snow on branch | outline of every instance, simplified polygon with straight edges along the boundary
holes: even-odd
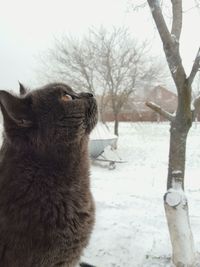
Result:
[[[196,74],[200,69],[200,47],[199,47],[196,57],[193,64],[191,72],[188,78],[188,82],[189,86],[191,86],[196,75]]]
[[[159,106],[152,102],[147,102],[145,103],[146,105],[147,106],[162,116],[170,121],[173,121],[174,120],[174,116],[170,113],[166,111]]]

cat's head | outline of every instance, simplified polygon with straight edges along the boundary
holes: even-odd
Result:
[[[75,93],[68,85],[61,83],[53,83],[29,92],[20,83],[20,96],[15,96],[5,91],[0,91],[0,103],[4,121],[4,132],[9,142],[15,142],[24,143],[28,145],[37,146],[60,144],[70,144],[89,134],[96,124],[97,120],[97,104],[92,94],[88,93]]]

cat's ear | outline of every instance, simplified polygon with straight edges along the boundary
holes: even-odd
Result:
[[[25,87],[22,83],[19,82],[21,81],[18,81],[19,85],[19,89],[20,95],[25,95],[27,93],[27,89]]]
[[[17,126],[26,128],[31,126],[33,124],[31,119],[30,112],[30,103],[28,103],[27,99],[23,98],[19,98],[5,91],[1,90],[0,91],[0,104],[4,119],[5,124],[6,123],[12,123],[14,122]]]

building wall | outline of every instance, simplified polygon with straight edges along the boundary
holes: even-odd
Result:
[[[119,121],[129,121],[133,122],[144,121],[166,121],[166,119],[160,116],[156,113],[152,111],[147,111],[139,114],[137,112],[130,114],[132,113],[123,113],[119,114],[119,118],[118,116]],[[115,119],[112,113],[105,113],[103,119],[105,121],[114,121]]]
[[[157,86],[148,94],[146,98],[141,99],[140,97],[135,96],[129,99],[128,103],[124,106],[122,111],[119,115],[118,119],[120,120],[118,121],[165,121],[167,120],[146,106],[145,103],[146,101],[150,101],[155,103],[160,106],[167,111],[173,114],[176,109],[177,105],[177,95],[172,92],[160,86]],[[112,113],[112,109],[108,105],[103,116],[103,120],[106,121],[114,121],[114,116]]]

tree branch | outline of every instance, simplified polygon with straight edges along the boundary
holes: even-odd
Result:
[[[188,78],[188,82],[189,86],[191,86],[195,77],[197,72],[199,71],[200,67],[200,47],[199,47],[196,57],[194,61],[194,63],[190,74]]]
[[[172,41],[171,36],[165,21],[163,15],[162,16],[162,11],[159,2],[156,0],[147,0],[153,17],[160,35],[162,41],[164,45],[168,44],[168,45],[172,46]]]
[[[192,108],[195,110],[193,111],[198,111],[200,108],[200,95],[198,96],[194,99],[192,103]]]
[[[181,31],[181,30],[182,29],[177,27],[182,27],[182,15],[180,15],[180,12],[182,12],[182,6],[180,3],[175,5],[175,3],[177,3],[181,0],[172,0],[173,8],[173,14],[172,31],[175,35],[176,36],[171,36],[163,16],[161,8],[158,0],[147,0],[152,13],[152,15],[159,33],[162,41],[164,50],[170,70],[175,83],[179,94],[181,95],[183,89],[183,85],[186,79],[186,76],[185,71],[183,67],[182,62],[179,51],[179,39]],[[177,12],[174,8],[178,8]],[[178,17],[175,17],[176,14],[178,14]]]
[[[146,102],[145,104],[154,111],[161,115],[162,116],[170,121],[173,121],[174,120],[174,116],[170,113],[166,111],[159,106],[152,102]]]
[[[175,37],[175,41],[179,41],[182,27],[182,0],[171,0],[172,4],[173,19],[172,24],[171,35]]]

